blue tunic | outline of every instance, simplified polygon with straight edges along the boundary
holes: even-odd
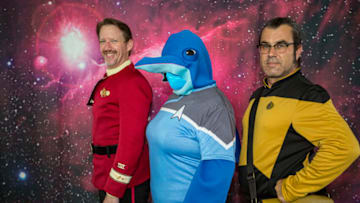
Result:
[[[235,145],[235,120],[233,110],[230,103],[219,89],[218,89],[215,84],[205,87],[193,90],[191,94],[185,96],[171,95],[154,119],[149,123],[146,133],[149,144],[151,173],[151,190],[154,203],[168,203],[183,202],[196,172],[201,161],[210,160],[224,160],[234,162]],[[230,183],[222,186],[217,190],[227,192]],[[232,177],[231,173],[229,174],[214,174],[212,175],[227,176]]]

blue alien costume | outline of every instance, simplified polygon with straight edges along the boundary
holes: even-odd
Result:
[[[210,59],[206,47],[198,36],[187,30],[169,36],[162,52],[162,56],[157,58],[144,58],[136,64],[136,68],[156,73],[161,73],[165,75],[174,93],[170,97],[147,127],[146,134],[149,143],[151,176],[151,190],[154,203],[200,202],[215,203],[225,202],[235,168],[235,121],[233,109],[230,103],[224,95],[217,87],[215,82],[212,78],[212,69]]]

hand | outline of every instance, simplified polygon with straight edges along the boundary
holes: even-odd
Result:
[[[283,179],[281,179],[277,181],[275,188],[277,194],[277,198],[279,199],[281,203],[287,203],[284,198],[282,194],[282,185]]]
[[[111,195],[108,193],[107,192],[104,200],[103,203],[119,203],[119,198],[118,198],[115,196]]]

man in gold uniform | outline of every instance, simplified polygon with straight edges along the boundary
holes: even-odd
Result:
[[[242,190],[251,202],[265,202],[266,199],[275,198],[282,202],[291,202],[305,197],[311,194],[317,194],[322,195],[326,194],[325,187],[347,169],[360,154],[358,141],[345,121],[336,110],[327,91],[320,86],[313,84],[301,74],[300,57],[303,50],[299,26],[289,18],[275,18],[266,23],[260,35],[258,47],[260,55],[260,64],[265,75],[264,85],[255,91],[250,99],[250,103],[243,117],[243,137],[239,163],[240,172],[239,177]]]

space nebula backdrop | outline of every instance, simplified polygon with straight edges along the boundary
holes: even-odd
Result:
[[[212,60],[214,77],[219,87],[229,98],[236,112],[237,126],[241,132],[241,119],[252,91],[261,85],[262,76],[260,72],[258,52],[256,48],[259,30],[266,20],[278,16],[290,16],[303,26],[304,36],[302,60],[302,71],[311,80],[327,89],[336,107],[359,139],[360,125],[360,0],[324,0],[320,1],[304,0],[236,0],[53,0],[1,0],[0,7],[0,202],[97,202],[97,193],[90,181],[92,168],[90,148],[91,138],[91,110],[86,104],[93,87],[102,76],[105,70],[99,48],[95,30],[96,23],[106,17],[117,18],[129,24],[134,35],[135,45],[131,58],[134,63],[144,56],[159,56],[163,46],[170,34],[186,29],[190,29],[201,37],[207,46]],[[359,158],[348,170],[331,184],[328,189],[336,202],[360,202],[360,163]],[[161,75],[144,73],[152,86],[154,95],[152,115],[153,117],[171,92],[168,84],[161,82]],[[240,202],[239,186],[235,181],[231,188],[228,202]]]

